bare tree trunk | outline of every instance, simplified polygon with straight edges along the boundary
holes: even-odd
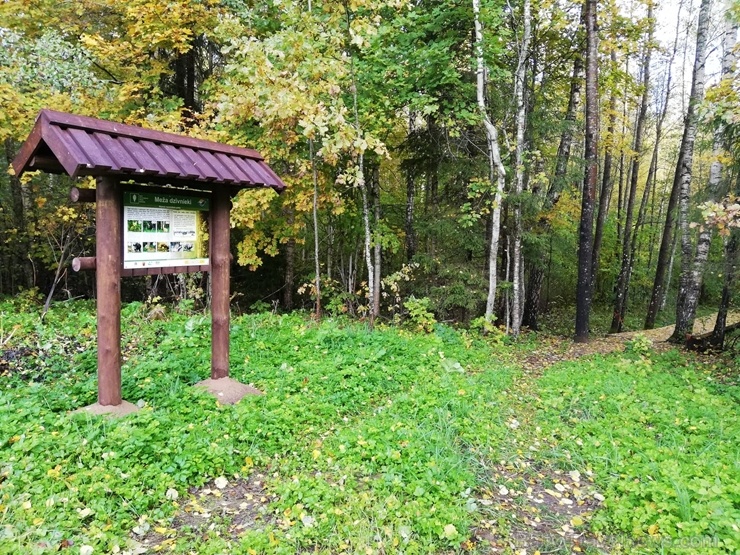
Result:
[[[486,136],[489,162],[489,178],[494,189],[492,216],[492,226],[488,260],[489,285],[485,315],[486,319],[491,320],[493,316],[497,283],[497,258],[500,229],[501,206],[505,181],[505,169],[501,160],[497,129],[492,123],[488,115],[485,93],[486,81],[486,70],[483,52],[483,36],[480,18],[480,0],[473,0],[473,8],[475,31],[475,47],[477,67],[477,104],[482,117]]]
[[[293,294],[295,287],[295,252],[296,242],[293,236],[287,242],[284,249],[285,261],[284,286],[282,293],[282,302],[284,310],[288,311],[292,310],[294,305]],[[288,222],[292,227],[295,217],[295,211],[292,206],[287,209],[287,218]]]
[[[414,169],[409,166],[406,171],[406,190],[407,194],[406,199],[405,224],[406,252],[407,261],[411,262],[416,253],[417,245],[414,224],[414,215],[416,187]],[[408,131],[410,135],[414,130],[414,116],[413,112],[409,117],[409,127]]]
[[[614,145],[614,134],[616,122],[616,103],[617,95],[615,87],[610,95],[609,108],[609,117],[607,129],[607,134],[609,143],[605,149],[601,188],[599,199],[594,238],[591,267],[592,281],[592,291],[596,291],[601,246],[603,238],[603,232],[609,209],[613,187],[612,164]],[[612,49],[611,60],[616,67],[616,52]]]
[[[592,284],[591,267],[593,239],[593,223],[595,196],[598,173],[598,146],[599,124],[598,101],[598,46],[597,23],[597,0],[585,0],[586,54],[586,105],[585,158],[586,168],[584,180],[579,231],[578,266],[578,279],[576,295],[575,341],[580,342],[587,342],[589,337],[589,321],[592,293]]]
[[[373,318],[380,316],[381,264],[382,245],[380,237],[376,237],[374,243],[374,257],[373,261],[374,265],[374,285],[373,289],[375,293],[372,299]],[[379,170],[379,163],[374,163],[371,169],[371,191],[373,199],[374,225],[376,230],[380,229],[381,212],[380,195]]]
[[[636,123],[630,178],[630,184],[627,201],[623,236],[620,271],[618,276],[614,299],[613,316],[609,333],[617,333],[622,331],[623,319],[626,309],[627,292],[632,270],[633,251],[632,242],[636,242],[639,223],[635,226],[634,234],[632,228],[632,222],[635,202],[637,194],[637,185],[642,154],[642,142],[649,101],[650,69],[653,35],[653,5],[650,1],[647,15],[649,27],[644,59],[642,64],[643,72],[642,92],[641,101]],[[644,207],[648,197],[644,195],[640,210],[644,215]]]
[[[698,106],[704,96],[706,55],[710,20],[711,0],[701,0],[697,30],[696,51],[689,104],[674,185],[679,190],[679,227],[681,235],[682,268],[676,306],[676,323],[673,334],[668,340],[672,342],[684,342],[687,335],[691,333],[695,316],[695,309],[698,299],[698,288],[692,287],[693,246],[691,238],[689,216],[694,145],[699,121]],[[708,244],[704,247],[708,250]]]
[[[358,153],[358,165],[356,173],[356,183],[361,192],[362,206],[362,214],[364,233],[364,253],[366,266],[368,274],[368,309],[370,328],[374,326],[375,312],[373,308],[375,303],[375,267],[373,263],[371,246],[372,240],[367,184],[365,178],[365,172],[364,149]],[[358,100],[358,88],[354,61],[354,57],[350,56],[352,86],[351,88],[353,103],[354,124],[356,132],[359,138],[362,134],[359,117]],[[348,44],[351,44],[350,29],[350,13],[349,6],[345,2],[345,11],[347,22],[347,34]]]
[[[515,100],[517,108],[516,125],[515,166],[515,183],[514,192],[516,196],[514,206],[513,245],[513,264],[512,333],[515,337],[519,335],[522,319],[524,285],[522,281],[522,238],[521,195],[524,189],[524,160],[526,113],[526,71],[529,54],[531,35],[531,0],[524,0],[522,20],[523,20],[523,30],[522,41],[519,52],[519,58],[515,78]]]
[[[738,256],[738,237],[739,233],[735,230],[725,246],[725,260],[724,281],[721,299],[718,310],[716,322],[710,340],[710,344],[716,348],[723,349],[724,345],[726,322],[727,317],[737,274]]]
[[[29,270],[27,255],[29,251],[26,232],[27,224],[26,204],[24,188],[19,178],[14,175],[9,175],[11,199],[12,226],[17,230],[17,237],[20,237],[20,241],[16,240],[11,257],[13,263],[10,272],[11,290],[15,291],[18,285],[26,288],[33,287],[35,280]],[[11,138],[4,141],[5,157],[9,165],[15,156],[15,149]]]
[[[690,273],[686,280],[686,293],[682,310],[683,316],[687,322],[687,333],[690,333],[693,327],[702,281],[710,250],[713,232],[712,226],[704,226],[699,230],[694,258]],[[723,138],[724,128],[721,126],[716,129],[714,134],[713,159],[710,169],[706,201],[718,201],[722,195],[720,191],[722,178],[723,166],[721,161],[725,151]],[[738,24],[727,13],[725,17],[725,26],[723,44],[722,74],[725,79],[731,76],[736,61],[735,46],[737,39]],[[729,3],[727,11],[732,7]]]
[[[663,125],[667,114],[670,97],[672,77],[672,66],[677,51],[678,43],[679,30],[677,21],[676,31],[676,35],[670,57],[666,66],[667,68],[666,80],[664,92],[664,96],[656,122],[655,141],[653,148],[646,184],[646,191],[649,191],[652,196],[650,222],[651,228],[654,224],[654,213],[657,184],[657,172],[660,146],[663,134]],[[652,231],[649,243],[648,272],[651,267],[652,263],[653,248]],[[679,19],[680,17],[680,12],[683,2],[679,3]],[[662,203],[658,217],[658,221],[662,212]]]
[[[314,233],[314,249],[315,271],[315,316],[317,321],[321,318],[321,275],[319,252],[319,237],[318,214],[318,178],[315,160],[313,139],[309,139],[309,152],[311,164],[313,187],[313,199],[312,214]]]
[[[653,329],[658,312],[664,308],[667,297],[667,290],[670,285],[670,272],[672,268],[676,242],[674,236],[675,214],[680,188],[680,171],[676,170],[669,198],[665,210],[665,221],[656,263],[656,272],[650,301],[648,307],[644,327],[646,329]],[[685,127],[676,168],[683,166],[684,150],[683,146],[686,139],[687,125]],[[690,100],[689,111],[693,105]],[[686,121],[688,123],[688,112]],[[667,271],[669,275],[666,280]]]

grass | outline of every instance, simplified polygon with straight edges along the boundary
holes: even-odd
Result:
[[[706,369],[676,354],[635,353],[559,363],[537,378],[519,369],[516,358],[543,347],[536,338],[515,346],[437,324],[429,334],[384,326],[370,333],[362,323],[330,318],[317,325],[301,315],[258,314],[235,317],[232,328],[231,376],[266,393],[226,407],[191,386],[209,373],[210,325],[204,314],[169,311],[163,320],[147,320],[148,307],[134,302],[123,309],[123,397],[144,407],[137,414],[115,421],[69,412],[96,400],[94,306],[83,301],[55,306],[40,326],[37,307],[19,299],[0,303],[0,553],[124,553],[163,552],[208,554],[233,553],[460,553],[517,552],[521,547],[559,553],[608,550],[641,553],[681,553],[686,541],[711,541],[715,553],[731,553],[739,548],[732,525],[738,521],[738,426],[734,417],[738,390],[714,383]],[[552,501],[561,490],[569,505]]]

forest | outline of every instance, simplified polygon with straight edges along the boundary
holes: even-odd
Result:
[[[400,320],[417,307],[444,321],[468,325],[482,316],[517,337],[522,326],[536,331],[550,310],[566,310],[576,337],[586,341],[593,309],[609,315],[605,331],[646,328],[677,322],[673,341],[685,342],[699,307],[725,315],[736,292],[738,194],[734,135],[738,116],[735,50],[739,6],[730,1],[522,2],[357,2],[321,3],[216,1],[153,3],[7,1],[0,8],[0,126],[4,163],[8,168],[41,108],[50,108],[256,148],[289,186],[286,194],[247,190],[235,199],[232,213],[235,303],[242,310],[260,306]],[[44,174],[18,178],[5,171],[0,176],[0,296],[30,291],[60,299],[95,296],[91,277],[69,271],[70,260],[92,253],[93,215],[68,201],[69,177]],[[207,275],[125,282],[123,295],[130,300],[158,297],[207,303]],[[722,316],[712,341],[723,344]]]
[[[0,3],[0,512],[0,554],[358,555],[731,554],[740,552],[740,418],[740,344],[737,272],[740,232],[740,74],[737,65],[739,0],[164,0],[5,0]],[[40,172],[14,173],[12,164],[42,108],[70,113],[257,150],[287,187],[245,188],[231,199],[231,290],[208,271],[123,278],[116,334],[117,390],[133,411],[124,417],[100,417],[85,411],[100,396],[100,322],[95,271],[73,271],[73,261],[96,256],[96,205],[70,199],[96,187],[95,179]],[[205,257],[208,211],[220,206],[219,229],[228,229],[228,194],[180,196],[156,183],[167,203],[199,204],[186,225],[163,216],[129,218],[122,227],[139,238],[121,246],[124,254]],[[197,388],[212,367],[217,307],[227,375],[254,392],[233,404]],[[156,189],[142,183],[126,191],[128,203]],[[226,241],[220,242],[221,267],[229,268]],[[101,180],[95,195],[113,190]]]

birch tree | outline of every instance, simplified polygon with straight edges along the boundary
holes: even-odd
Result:
[[[485,316],[489,321],[493,316],[497,283],[497,257],[500,234],[501,207],[506,176],[506,172],[501,159],[497,128],[492,123],[488,113],[486,97],[486,91],[487,71],[484,56],[483,28],[481,18],[480,0],[473,0],[473,6],[475,38],[476,74],[476,95],[478,108],[483,122],[486,137],[489,172],[489,178],[494,191],[493,204],[491,218],[491,234],[488,252],[489,282]]]
[[[685,223],[685,233],[681,229],[681,236],[686,236],[686,263],[689,264],[692,256],[689,233],[688,211],[694,146],[698,124],[697,108],[704,94],[705,64],[711,0],[702,0],[699,12],[696,40],[696,46],[690,97],[684,121],[684,128],[673,182],[665,213],[665,222],[656,267],[656,273],[645,323],[645,329],[653,329],[666,285],[666,273],[669,266],[668,261],[671,254],[674,237],[673,231],[676,207],[681,196],[681,221]],[[682,294],[680,286],[677,306],[682,306],[686,290],[684,285]],[[678,325],[674,331],[674,338],[677,332],[684,335],[687,329],[678,329]],[[685,328],[685,321],[680,328]]]
[[[678,224],[681,240],[682,266],[676,308],[676,323],[672,336],[668,339],[672,342],[683,342],[693,327],[698,290],[692,287],[693,245],[690,229],[690,205],[694,147],[699,121],[698,105],[703,101],[706,73],[705,68],[712,0],[702,0],[698,16],[696,46],[691,92],[676,172],[674,182],[674,188],[677,192],[679,208],[679,219]],[[708,242],[705,246],[708,252]]]
[[[513,260],[513,284],[512,335],[518,336],[522,321],[522,313],[524,296],[522,258],[522,226],[521,197],[524,187],[524,156],[525,144],[526,102],[525,96],[526,88],[526,74],[531,36],[531,0],[524,0],[522,16],[523,31],[515,79],[514,97],[517,109],[516,116],[515,176],[514,185],[515,200],[514,207]]]

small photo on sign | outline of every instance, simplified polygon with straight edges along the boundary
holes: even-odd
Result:
[[[170,223],[166,221],[158,221],[157,224],[157,231],[163,233],[169,233],[170,231]]]
[[[127,230],[130,232],[141,232],[142,230],[142,222],[138,220],[128,220],[127,223]]]
[[[157,222],[155,221],[144,220],[143,223],[143,231],[146,232],[157,232]]]
[[[144,253],[149,252],[156,252],[156,244],[153,242],[144,242],[142,248]]]
[[[166,242],[158,242],[157,245],[157,252],[170,252],[170,247],[168,243]]]
[[[127,244],[127,252],[130,253],[141,253],[142,251],[142,244],[139,242],[131,242]]]
[[[182,244],[182,252],[193,252],[195,247],[195,244],[191,242],[185,242],[183,243]]]

